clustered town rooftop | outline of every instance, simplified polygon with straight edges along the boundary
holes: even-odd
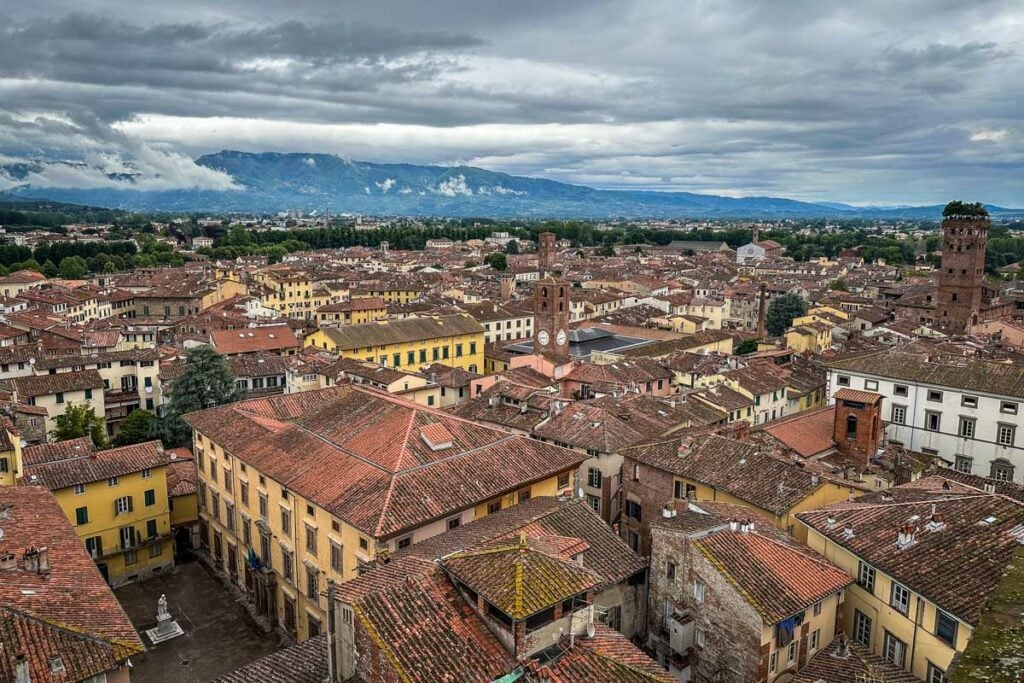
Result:
[[[185,249],[186,265],[65,279],[23,269],[0,280],[0,681],[129,681],[136,661],[171,645],[142,635],[151,624],[132,624],[111,589],[175,578],[176,566],[196,556],[284,647],[216,678],[223,683],[278,681],[638,682],[749,681],[804,683],[1019,681],[1024,633],[1019,604],[1024,557],[1024,298],[1013,283],[985,275],[989,217],[960,204],[942,221],[941,262],[932,272],[865,260],[859,249],[799,262],[755,227],[747,244],[684,240],[644,248],[584,249],[547,231],[528,239],[498,232],[488,240],[430,239],[424,251],[360,248],[293,252],[277,264],[255,257],[218,261]],[[225,382],[231,401],[198,405],[183,417],[184,446],[158,427],[196,386],[198,362]],[[505,269],[481,263],[498,248],[506,253]],[[91,422],[75,433],[71,418],[89,412]],[[212,247],[214,238],[198,235],[192,248]]]

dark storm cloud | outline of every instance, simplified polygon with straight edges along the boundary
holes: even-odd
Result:
[[[1024,205],[1021,71],[1023,10],[1001,0],[872,0],[842,4],[812,0],[679,2],[675,0],[524,2],[417,0],[339,3],[329,0],[136,1],[129,15],[116,0],[45,0],[17,5],[0,25],[0,156],[87,157],[109,168],[140,158],[158,182],[220,186],[231,180],[190,171],[187,157],[223,148],[326,151],[368,160],[477,163],[501,170],[613,187],[771,193],[808,198],[887,202],[938,201],[950,193]]]

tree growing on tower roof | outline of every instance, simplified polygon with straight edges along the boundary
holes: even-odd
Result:
[[[984,205],[980,202],[972,203],[957,200],[949,202],[944,208],[943,216],[947,218],[957,217],[960,218],[981,218],[988,217],[988,212]]]

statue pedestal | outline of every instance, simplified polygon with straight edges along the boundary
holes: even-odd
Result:
[[[159,614],[157,627],[150,629],[145,632],[147,636],[153,645],[184,635],[184,631],[171,616],[170,614]]]

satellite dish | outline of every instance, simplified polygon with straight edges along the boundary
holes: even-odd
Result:
[[[577,490],[577,497],[582,498],[584,495],[584,489],[580,486]]]
[[[595,635],[595,626],[593,622],[587,622],[586,632],[588,637],[592,639]]]

